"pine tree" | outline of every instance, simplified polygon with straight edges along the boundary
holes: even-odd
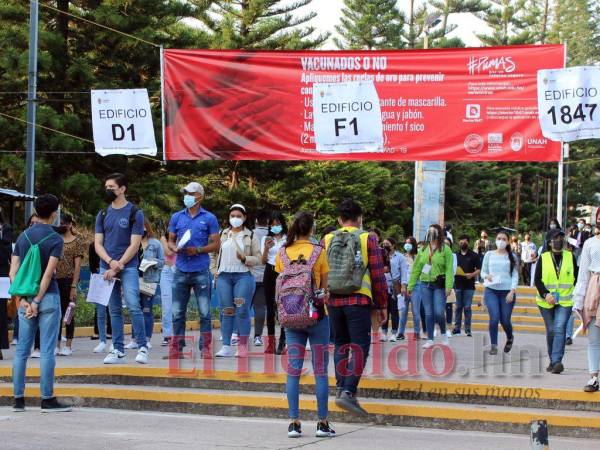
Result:
[[[297,10],[311,4],[312,0],[296,0],[290,3],[280,0],[189,0],[200,9],[195,16],[204,23],[212,33],[212,48],[245,49],[307,49],[318,48],[330,37],[328,33],[316,34],[316,27],[307,24],[316,16],[316,12],[300,15]]]
[[[418,47],[419,38],[423,31],[425,19],[427,15],[427,10],[424,4],[418,5],[415,0],[409,0],[409,12],[406,20],[407,24],[405,36],[406,46],[407,48],[414,49]]]
[[[434,31],[430,38],[430,46],[435,47],[445,47],[464,46],[460,40],[456,38],[450,40],[447,36],[456,28],[456,25],[449,25],[448,21],[451,14],[462,13],[471,13],[477,16],[482,16],[489,6],[482,0],[431,0],[429,3],[433,9],[434,13],[440,14],[441,22],[439,29]]]
[[[341,24],[335,27],[342,39],[335,38],[335,45],[341,49],[398,49],[406,46],[403,38],[404,16],[397,8],[395,0],[344,0],[344,7],[342,11]]]
[[[492,35],[480,34],[476,35],[485,44],[489,46],[494,46],[513,45],[530,43],[534,43],[534,34],[524,21],[523,17],[527,9],[527,0],[494,0],[492,7],[484,12],[481,16],[492,30]]]

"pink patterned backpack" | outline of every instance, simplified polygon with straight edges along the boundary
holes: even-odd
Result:
[[[313,268],[323,249],[320,245],[314,245],[310,259],[306,261],[301,256],[295,261],[291,261],[287,255],[284,246],[280,249],[279,254],[284,267],[283,271],[276,280],[276,302],[278,310],[278,316],[281,326],[288,328],[297,329],[307,328],[317,323],[318,317],[314,303],[316,287],[313,276]]]

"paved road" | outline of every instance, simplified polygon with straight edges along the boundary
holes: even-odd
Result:
[[[299,448],[340,449],[344,450],[378,448],[382,449],[455,450],[480,450],[486,448],[497,450],[509,450],[530,449],[528,436],[504,434],[391,427],[383,427],[335,424],[338,436],[332,439],[318,439],[312,436],[314,423],[306,423],[303,430],[305,435],[299,439],[287,439],[287,422],[282,420],[221,417],[92,409],[78,409],[71,413],[43,414],[32,407],[27,413],[14,414],[7,408],[0,408],[0,434],[2,441],[1,448],[18,450],[37,449],[137,449],[143,450],[190,449],[290,449]],[[551,450],[598,450],[599,441],[564,438],[550,439]]]
[[[439,349],[434,352],[434,365],[429,364],[421,347],[422,341],[404,341],[396,343],[388,343],[372,348],[365,374],[366,377],[404,379],[417,379],[471,383],[510,385],[533,387],[581,389],[588,380],[587,359],[587,337],[579,337],[572,346],[567,347],[564,363],[566,370],[559,376],[546,373],[545,368],[548,363],[545,336],[540,334],[516,333],[514,349],[508,356],[501,352],[495,357],[489,357],[484,346],[489,342],[487,333],[475,332],[473,339],[465,336],[454,337],[450,340],[452,352],[444,358],[444,354]],[[57,367],[80,367],[101,366],[104,355],[95,354],[91,351],[98,342],[86,338],[77,338],[74,343],[74,354],[68,357],[57,357]],[[161,336],[156,333],[152,340],[154,348],[150,351],[150,367],[167,367],[168,362],[161,358],[167,354],[167,348],[160,346]],[[263,354],[264,347],[250,347],[254,353],[249,364],[249,371],[262,372],[266,369]],[[236,371],[240,360],[235,358],[217,359],[212,360],[214,370]],[[182,370],[193,368],[201,371],[204,367],[196,347],[193,353],[194,359],[180,362]],[[0,362],[0,367],[11,368],[14,346],[4,352],[5,360]],[[409,354],[414,355],[416,372],[407,373]],[[135,365],[136,350],[127,350],[128,365]],[[280,358],[276,356],[275,367],[276,372],[283,372]],[[216,352],[221,344],[218,340],[219,332],[214,330]],[[39,367],[39,360],[29,360],[29,367]],[[433,376],[432,372],[439,373],[444,372],[444,363],[448,363],[447,372],[440,376]],[[331,357],[329,373],[333,374],[333,357]],[[197,337],[198,331],[188,333],[188,335]],[[389,356],[393,349],[397,358]],[[501,332],[500,345],[505,343]],[[310,363],[306,363],[305,368],[311,369]],[[192,350],[191,344],[186,350]]]

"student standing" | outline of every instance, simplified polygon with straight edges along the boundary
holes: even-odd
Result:
[[[514,340],[511,318],[516,299],[516,291],[519,277],[516,265],[516,258],[510,250],[507,233],[502,231],[497,234],[496,241],[496,250],[486,253],[482,265],[481,276],[485,280],[484,301],[487,307],[489,316],[489,330],[491,345],[489,353],[495,356],[498,352],[498,326],[501,322],[507,338],[503,352],[507,353],[511,351]]]
[[[464,312],[464,318],[465,332],[467,336],[471,337],[472,301],[475,290],[475,282],[479,277],[481,267],[479,257],[476,253],[471,250],[469,244],[469,237],[466,235],[461,235],[459,239],[459,249],[456,253],[457,267],[457,272],[455,276],[455,289],[456,301],[455,322],[452,334],[458,336],[461,332],[463,310]]]

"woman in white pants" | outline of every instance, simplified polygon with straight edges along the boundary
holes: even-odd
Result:
[[[167,239],[163,234],[161,241],[165,255],[165,263],[161,273],[160,283],[162,320],[161,323],[163,338],[162,346],[168,346],[169,340],[173,335],[172,297],[172,285],[174,273],[175,263],[177,255],[168,248],[168,243]]]
[[[583,319],[584,328],[588,328],[588,367],[590,374],[590,379],[584,388],[584,392],[597,392],[600,387],[598,379],[600,368],[600,234],[596,234],[594,238],[587,239],[584,244],[580,259],[580,265],[577,282],[574,293],[574,309]]]

